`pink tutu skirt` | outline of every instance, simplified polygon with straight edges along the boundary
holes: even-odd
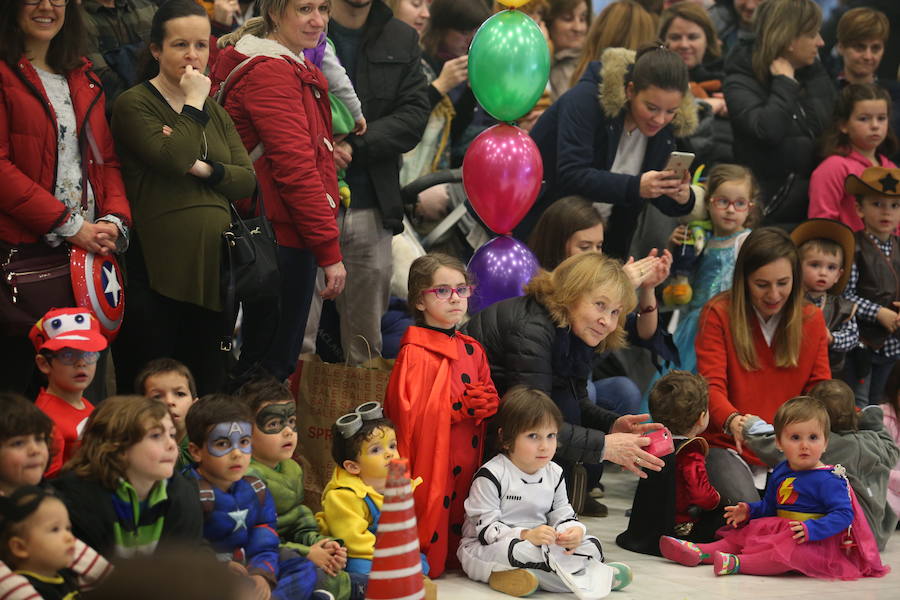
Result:
[[[719,530],[717,534],[733,546],[732,553],[764,557],[773,563],[785,566],[787,570],[794,570],[811,577],[827,579],[853,580],[863,577],[880,577],[886,575],[890,569],[882,564],[870,530],[854,536],[848,551],[844,543],[845,533],[837,534],[826,539],[799,544],[793,540],[794,532],[790,529],[789,520],[779,517],[764,517],[751,520],[744,526],[737,529],[726,527]]]

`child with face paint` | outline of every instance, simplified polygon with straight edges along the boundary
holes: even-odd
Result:
[[[313,513],[304,503],[303,471],[298,463],[292,459],[298,440],[295,400],[287,386],[272,378],[248,382],[239,390],[239,396],[249,407],[254,414],[251,461],[248,473],[264,481],[274,500],[277,517],[277,531],[281,540],[281,546],[296,550],[324,572],[324,577],[320,577],[320,584],[339,600],[363,595],[350,593],[352,587],[349,575],[345,570],[348,550],[338,542],[322,534]],[[359,592],[358,585],[353,590]]]
[[[152,554],[168,545],[201,546],[202,522],[196,487],[174,471],[178,452],[174,427],[166,406],[159,400],[137,396],[118,396],[106,399],[93,412],[85,425],[80,448],[53,484],[68,508],[74,535],[109,559]]]
[[[383,416],[382,405],[377,402],[368,402],[357,407],[355,411],[339,418],[332,427],[332,457],[336,464],[332,478],[325,487],[322,498],[323,511],[316,514],[322,532],[344,541],[348,556],[346,570],[351,573],[355,587],[368,579],[371,570],[377,529],[382,507],[388,467],[391,460],[398,457],[397,438],[393,423]],[[425,581],[425,599],[436,598],[436,587],[426,576]],[[422,568],[425,575],[429,573],[428,562],[422,554]],[[414,489],[421,481],[420,477],[411,482]]]
[[[276,531],[277,516],[274,501],[265,484],[260,478],[247,475],[251,458],[254,416],[248,406],[235,397],[222,394],[211,394],[198,400],[188,411],[186,422],[190,453],[196,465],[188,472],[197,480],[204,521],[203,535],[220,558],[229,562],[230,569],[247,577],[253,584],[255,600],[283,599],[328,598],[328,594],[313,592],[317,578],[315,565],[295,552],[280,552],[280,540]]]

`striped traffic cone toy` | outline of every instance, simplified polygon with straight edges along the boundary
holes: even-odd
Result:
[[[382,510],[377,529],[373,560],[366,595],[366,600],[419,600],[425,598],[420,552],[412,491],[409,474],[409,460],[400,458],[392,460],[389,466]]]

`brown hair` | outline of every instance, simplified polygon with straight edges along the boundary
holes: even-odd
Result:
[[[168,600],[240,600],[245,597],[245,579],[237,575],[216,559],[212,552],[198,551],[196,546],[177,546],[170,542],[151,555],[134,557],[116,562],[115,569],[94,589],[80,593],[79,599],[88,600],[157,600],[162,597]]]
[[[803,312],[802,275],[797,250],[787,233],[776,227],[764,227],[754,230],[747,238],[740,249],[734,268],[732,290],[722,293],[730,298],[729,315],[735,349],[741,367],[749,371],[757,370],[759,366],[752,333],[756,318],[751,300],[748,279],[757,270],[782,258],[787,259],[791,267],[792,279],[792,289],[782,310],[782,315],[776,329],[772,345],[774,349],[776,366],[782,368],[797,367],[801,347],[804,316]]]
[[[135,395],[129,396],[122,395],[108,398],[98,405],[88,419],[84,431],[81,445],[72,459],[64,466],[64,470],[71,470],[80,477],[96,480],[109,490],[115,490],[120,478],[125,478],[128,465],[124,456],[125,451],[140,442],[149,430],[160,425],[163,419],[169,415],[166,405],[162,401]]]
[[[830,419],[828,411],[822,401],[812,396],[797,396],[787,401],[778,408],[774,417],[774,427],[776,439],[780,438],[783,429],[789,424],[813,420],[818,421],[822,427],[824,438],[828,441],[830,430]]]
[[[197,389],[195,380],[189,368],[181,362],[171,358],[158,358],[147,363],[137,376],[135,380],[134,387],[135,393],[143,395],[147,394],[146,385],[147,379],[159,375],[173,373],[180,375],[186,379],[192,398],[197,398]]]
[[[507,454],[513,450],[515,441],[519,434],[549,422],[553,423],[558,429],[562,427],[564,421],[560,410],[550,397],[542,391],[529,388],[523,385],[518,385],[511,388],[503,397],[497,414],[496,423],[498,430],[498,447],[500,452]]]
[[[392,421],[387,418],[363,420],[362,427],[349,438],[344,438],[338,428],[336,423],[331,426],[332,448],[332,457],[337,465],[343,467],[343,463],[348,460],[353,461],[358,461],[363,444],[372,437],[376,430],[390,430],[395,431],[395,427]]]
[[[436,58],[446,34],[449,30],[470,31],[477,29],[491,14],[490,10],[484,0],[434,0],[429,8],[431,16],[426,30],[421,38],[421,45],[426,54]]]
[[[750,186],[750,195],[749,199],[753,204],[743,226],[751,228],[761,221],[762,214],[761,205],[762,196],[758,182],[750,169],[742,165],[726,163],[721,163],[712,168],[707,176],[706,187],[707,192],[705,201],[708,209],[715,192],[722,184],[735,181],[749,180]]]
[[[673,370],[659,379],[650,392],[648,399],[650,412],[654,421],[664,424],[674,435],[687,435],[703,413],[708,411],[708,386],[706,381],[702,376],[681,370]]]
[[[83,64],[85,32],[79,2],[70,0],[64,10],[64,22],[60,30],[50,42],[46,57],[46,63],[52,69],[60,73],[66,73],[79,67]],[[6,0],[5,5],[0,12],[0,59],[4,60],[15,72],[19,69],[15,66],[25,53],[25,36],[18,22],[19,14],[24,5],[22,0]]]
[[[235,396],[218,393],[205,395],[190,407],[185,419],[185,425],[189,441],[200,448],[206,444],[209,432],[216,425],[221,423],[240,422],[253,423],[255,415],[251,412],[250,407]]]
[[[605,224],[601,216],[590,201],[580,196],[567,196],[554,202],[542,214],[528,240],[528,245],[534,253],[541,267],[548,270],[554,270],[566,257],[566,243],[576,232]]]
[[[541,270],[525,287],[525,294],[531,296],[547,310],[557,327],[569,327],[569,310],[586,295],[600,289],[608,289],[612,295],[620,298],[623,307],[618,319],[616,329],[605,338],[597,347],[598,352],[621,348],[626,345],[626,334],[624,328],[627,314],[633,311],[638,302],[634,289],[620,262],[596,252],[585,252],[566,259],[552,271]]]
[[[891,126],[893,105],[890,95],[885,89],[874,83],[848,84],[839,93],[834,108],[831,124],[822,136],[820,144],[820,152],[824,158],[833,155],[848,156],[852,150],[851,142],[848,135],[841,131],[841,127],[846,126],[850,119],[857,103],[865,101],[884,100],[886,107],[888,125],[886,137],[876,150],[876,154],[893,155],[900,147],[897,137]]]
[[[837,242],[831,239],[823,238],[809,239],[798,247],[798,253],[801,263],[805,258],[807,253],[812,250],[817,250],[825,254],[835,256],[841,261],[843,261],[843,247]]]
[[[246,383],[238,390],[237,395],[250,409],[255,416],[261,407],[266,404],[294,401],[294,398],[288,386],[284,383],[279,381],[272,376],[251,380]]]
[[[771,78],[770,66],[775,59],[782,56],[793,40],[803,35],[812,35],[818,33],[822,23],[822,15],[820,7],[811,0],[766,0],[760,4],[756,11],[753,24],[755,39],[752,55],[752,66],[755,77],[760,83],[767,84]]]
[[[843,431],[858,431],[858,415],[856,409],[855,396],[853,391],[846,382],[838,379],[832,379],[819,382],[809,391],[809,396],[820,400],[827,410],[830,420],[830,428],[832,432],[839,433]]]
[[[884,42],[888,39],[890,32],[890,24],[886,15],[881,11],[866,7],[858,7],[847,11],[841,17],[837,26],[837,43],[843,46],[847,46],[872,40],[878,40]]]
[[[429,253],[414,260],[410,267],[408,278],[408,307],[417,324],[425,323],[425,314],[415,306],[421,300],[424,290],[431,288],[434,275],[439,268],[444,267],[457,271],[461,274],[467,284],[471,284],[472,280],[463,263],[457,258],[441,253]]]
[[[656,39],[657,19],[634,0],[617,0],[604,8],[592,23],[587,33],[581,54],[569,85],[574,86],[585,72],[589,63],[598,60],[605,49],[612,47],[620,47],[634,50]]]
[[[706,10],[694,2],[687,1],[674,4],[665,10],[661,15],[658,37],[665,42],[667,33],[674,19],[679,18],[694,23],[702,29],[706,38],[706,54],[701,58],[701,62],[705,62],[710,59],[718,59],[721,55],[721,44],[714,25]]]
[[[549,31],[554,21],[568,14],[574,14],[579,5],[586,5],[587,10],[586,15],[588,28],[590,28],[593,16],[593,10],[591,0],[549,0],[549,8],[546,12],[544,19],[546,25]]]
[[[894,409],[896,415],[900,418],[900,361],[896,361],[887,381],[884,390],[883,397],[873,399],[874,401],[891,405]]]

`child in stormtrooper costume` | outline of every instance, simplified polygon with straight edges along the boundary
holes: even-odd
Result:
[[[612,589],[620,589],[632,581],[630,568],[620,563],[604,564],[601,543],[579,522],[567,496],[562,468],[551,461],[556,449],[556,434],[563,419],[553,401],[542,392],[516,387],[504,397],[498,419],[501,452],[482,466],[475,474],[469,495],[465,503],[466,515],[458,557],[467,576],[476,581],[488,582],[493,589],[515,596],[529,595],[538,588],[552,592],[574,592],[578,598],[585,600],[605,597]],[[535,403],[542,405],[542,410],[536,411]]]

